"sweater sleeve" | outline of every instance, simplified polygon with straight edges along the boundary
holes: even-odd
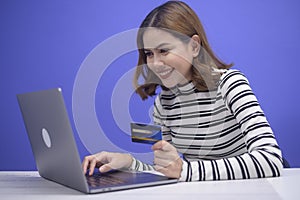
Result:
[[[148,164],[141,162],[143,161],[137,160],[137,159],[133,157],[133,161],[130,167],[129,166],[129,170],[136,171],[155,171],[154,167],[153,166],[153,165]]]
[[[282,164],[282,160],[281,151],[277,143],[272,130],[246,78],[242,73],[237,70],[229,70],[223,77],[220,83],[221,94],[227,108],[234,116],[238,124],[243,135],[247,150],[247,152],[241,155],[232,157],[213,160],[201,160],[191,161],[183,160],[183,169],[181,175],[180,181],[222,180],[258,178],[280,176],[283,167]]]

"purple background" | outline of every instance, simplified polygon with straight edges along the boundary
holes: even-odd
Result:
[[[131,0],[121,1],[113,0],[107,1],[91,0],[87,1],[61,0],[18,0],[0,0],[0,7],[0,137],[0,170],[31,170],[36,169],[32,153],[16,98],[16,94],[25,92],[59,87],[63,88],[66,102],[81,157],[89,153],[81,142],[75,129],[72,114],[72,91],[76,74],[81,64],[90,51],[100,43],[113,35],[133,28],[137,28],[148,12],[165,1],[151,1]],[[235,67],[245,73],[273,129],[284,155],[293,167],[300,167],[299,146],[300,97],[297,82],[300,71],[298,61],[300,50],[300,2],[296,0],[212,0],[208,1],[188,0],[186,2],[196,11],[203,23],[212,47],[220,58],[227,62],[235,62]],[[136,64],[136,53],[133,52],[115,61],[100,81],[101,89],[101,98],[97,98],[97,110],[101,110],[101,115],[107,116],[102,124],[104,130],[110,130],[109,138],[117,145],[143,151],[150,147],[139,145],[132,145],[126,134],[121,133],[111,115],[110,104],[111,92],[116,80],[131,67]],[[135,96],[129,105],[133,117],[139,121],[148,120],[148,107],[152,104],[153,98],[143,104]]]

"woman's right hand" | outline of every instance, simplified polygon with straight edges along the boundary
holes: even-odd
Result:
[[[99,153],[91,155],[85,157],[82,163],[82,166],[84,174],[86,174],[88,169],[89,169],[89,175],[93,174],[95,168],[99,168],[99,172],[103,173],[107,172],[113,169],[128,169],[131,165],[133,161],[132,155],[123,153],[118,153],[106,152],[104,151]]]

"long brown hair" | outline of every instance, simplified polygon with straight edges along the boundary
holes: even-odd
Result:
[[[137,43],[139,55],[138,61],[133,82],[136,92],[140,95],[143,100],[150,96],[156,95],[156,88],[160,85],[163,89],[168,90],[162,84],[158,77],[148,68],[143,47],[143,36],[146,28],[149,27],[159,28],[165,30],[170,30],[170,34],[179,33],[174,36],[183,35],[190,38],[194,35],[198,35],[200,39],[201,50],[200,51],[198,57],[194,58],[192,65],[192,82],[199,91],[204,91],[214,89],[216,88],[216,84],[220,77],[220,73],[214,73],[214,69],[229,69],[233,64],[226,64],[216,57],[209,44],[203,27],[197,15],[186,3],[179,1],[169,1],[152,10],[146,17],[140,25],[137,37]],[[144,83],[140,85],[138,82],[141,76],[144,80]]]

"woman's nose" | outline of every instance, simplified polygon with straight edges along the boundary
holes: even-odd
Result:
[[[155,66],[159,66],[163,65],[163,62],[161,58],[161,55],[157,54],[155,55],[154,53],[153,65]]]

